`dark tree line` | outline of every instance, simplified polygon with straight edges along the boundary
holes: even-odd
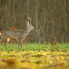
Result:
[[[69,22],[68,24],[69,20],[69,0],[0,0],[0,30],[6,27],[13,28],[13,27],[17,27],[17,29],[24,29],[26,27],[26,23],[27,17],[31,17],[32,19],[32,23],[35,28],[35,31],[31,32],[26,39],[26,42],[39,42],[41,43],[54,41],[57,42],[63,42],[61,41],[68,42],[69,40]]]

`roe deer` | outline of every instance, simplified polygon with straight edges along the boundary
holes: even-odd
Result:
[[[0,34],[1,36],[0,44],[1,43],[4,41],[4,44],[6,48],[7,41],[8,43],[10,39],[13,39],[17,41],[18,43],[19,48],[21,46],[22,48],[22,43],[25,39],[26,37],[30,32],[30,30],[31,32],[34,28],[31,23],[31,18],[28,17],[28,20],[26,22],[26,28],[23,32],[23,30],[16,30],[18,29],[13,30],[10,28],[3,29]]]

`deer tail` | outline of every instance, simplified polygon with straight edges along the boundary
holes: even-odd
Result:
[[[1,33],[0,31],[0,35],[1,37]]]

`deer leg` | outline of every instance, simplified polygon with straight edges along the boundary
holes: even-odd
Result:
[[[9,43],[10,38],[6,38],[4,42],[5,47],[7,48],[6,44],[7,44],[8,41]]]
[[[4,44],[6,48],[7,39],[4,38],[6,37],[1,37],[0,44],[4,41]]]
[[[21,49],[22,47],[22,41],[20,41]]]
[[[20,49],[20,41],[18,41],[18,45]]]
[[[7,45],[7,40],[4,41],[5,48],[7,48],[6,43]]]
[[[5,37],[1,37],[0,44],[4,41]]]

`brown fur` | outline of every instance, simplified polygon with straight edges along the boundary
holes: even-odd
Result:
[[[12,27],[14,28],[12,28],[10,29],[14,31],[18,29],[16,27]]]
[[[19,48],[21,46],[22,48],[22,43],[25,39],[26,37],[30,32],[31,31],[35,28],[31,25],[29,18],[26,25],[26,29],[24,31],[22,30],[17,30],[15,27],[11,28],[6,28],[1,31],[1,38],[0,43],[2,43],[4,41],[5,48],[8,41],[9,42],[10,39],[13,39],[17,41],[18,43]]]

